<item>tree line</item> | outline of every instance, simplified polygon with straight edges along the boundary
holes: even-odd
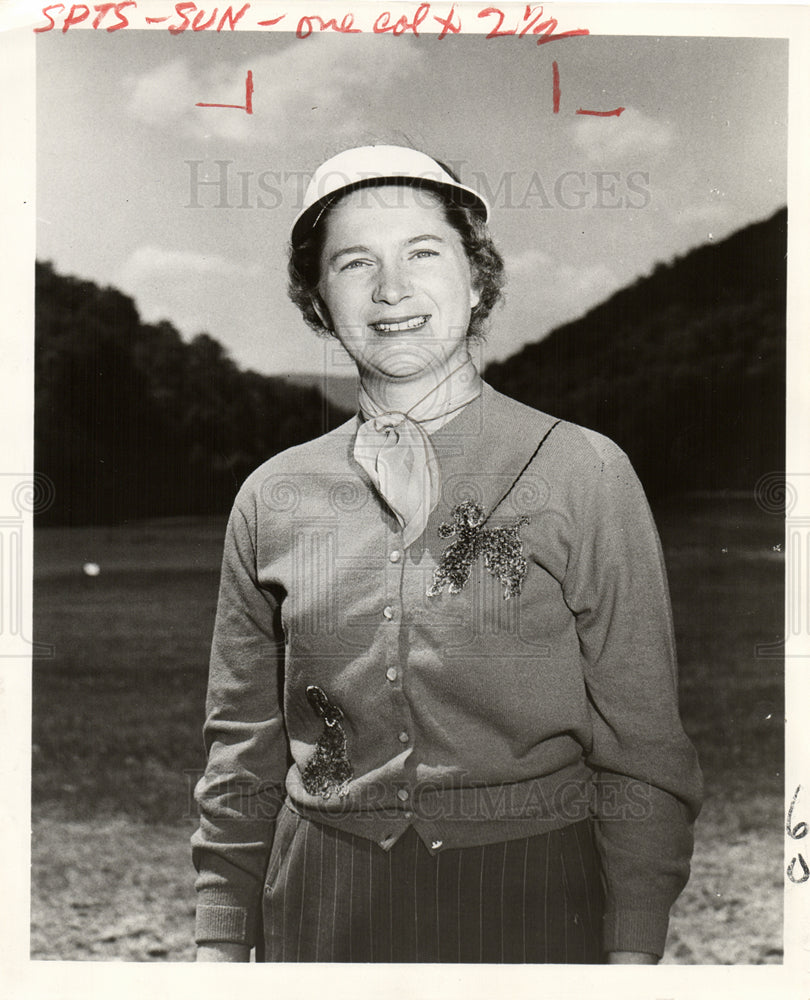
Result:
[[[285,380],[238,368],[217,340],[202,332],[186,343],[170,322],[142,323],[133,300],[116,289],[56,273],[49,262],[36,263],[35,376],[35,469],[52,479],[56,502],[40,516],[42,523],[81,524],[116,523],[130,518],[227,512],[241,482],[262,461],[281,450],[319,435],[348,416],[327,407],[318,390],[290,385]]]
[[[608,434],[628,453],[649,493],[660,496],[687,490],[752,490],[763,474],[785,471],[785,340],[787,209],[782,209],[769,219],[744,228],[724,240],[704,245],[656,269],[587,313],[501,363],[488,366],[486,378],[494,387],[532,406]]]
[[[651,495],[671,495],[687,489],[753,489],[760,475],[784,470],[786,251],[787,213],[783,210],[766,220],[659,267],[587,314],[501,363],[490,365],[485,374],[492,386],[530,405],[603,432],[625,448]],[[101,524],[145,517],[225,513],[243,479],[266,458],[342,422],[348,414],[328,405],[319,391],[239,368],[215,339],[202,332],[187,343],[171,323],[143,324],[132,299],[116,289],[57,273],[49,262],[36,263],[35,468],[53,481],[56,502],[39,516],[42,524]]]

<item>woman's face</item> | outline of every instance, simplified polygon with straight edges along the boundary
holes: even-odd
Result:
[[[319,303],[316,308],[363,373],[407,380],[431,370],[440,370],[464,359],[471,310],[480,299],[472,284],[470,266],[458,232],[446,221],[440,198],[421,189],[394,185],[356,190],[348,194],[329,212],[320,260]]]

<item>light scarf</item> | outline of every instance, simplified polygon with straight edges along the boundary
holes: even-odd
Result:
[[[438,504],[440,492],[440,476],[438,460],[430,435],[482,392],[482,380],[470,358],[463,363],[454,369],[432,389],[405,412],[386,410],[375,401],[361,384],[359,392],[359,406],[365,421],[357,431],[354,448],[354,457],[364,470],[397,519],[403,532],[403,547],[407,548],[424,532],[429,516]]]

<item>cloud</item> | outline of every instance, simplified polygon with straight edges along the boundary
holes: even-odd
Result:
[[[198,86],[189,69],[187,60],[178,58],[155,69],[137,78],[129,76],[124,83],[131,92],[127,111],[135,117],[151,125],[168,127],[176,123],[200,99]]]
[[[258,273],[256,265],[245,266],[237,264],[218,255],[208,255],[193,251],[181,250],[172,250],[149,245],[139,247],[133,251],[121,269],[120,278],[124,282],[143,279],[156,273],[179,272],[191,273],[200,277],[222,276],[227,277],[252,271]]]
[[[505,308],[494,313],[491,333],[486,346],[487,360],[504,360],[526,344],[537,341],[557,326],[577,318],[607,298],[626,282],[607,265],[600,263],[584,266],[576,266],[551,257],[542,251],[529,250],[506,258],[509,279]]]
[[[719,234],[723,236],[734,227],[734,207],[724,202],[713,200],[701,200],[689,205],[684,205],[671,210],[671,216],[673,223],[683,230],[710,238],[715,237]]]
[[[604,118],[588,116],[578,116],[571,127],[573,144],[593,162],[600,164],[615,164],[621,161],[632,161],[633,165],[639,168],[654,162],[674,144],[675,130],[671,123],[657,120],[629,106],[619,117]]]
[[[392,40],[360,35],[352,39],[352,59],[347,59],[345,46],[338,39],[319,35],[292,42],[275,53],[255,56],[244,62],[220,62],[192,66],[188,59],[176,59],[129,81],[128,113],[148,124],[166,129],[181,129],[186,135],[204,139],[212,136],[242,142],[261,140],[275,144],[301,139],[301,134],[315,131],[326,144],[364,128],[374,110],[379,110],[416,70],[428,71],[422,50],[402,39]],[[198,108],[197,102],[245,105],[247,70],[253,71],[253,114],[233,110]]]
[[[605,297],[618,287],[618,277],[610,267],[600,262],[585,266],[576,266],[557,259],[543,250],[533,248],[514,254],[507,254],[505,258],[506,272],[509,278],[508,291],[510,300],[516,297],[525,302],[555,304],[555,313],[561,312],[571,316],[586,302],[591,304]]]
[[[233,303],[246,295],[259,278],[262,271],[258,264],[241,264],[217,255],[208,255],[193,251],[168,249],[152,245],[143,245],[133,251],[115,276],[113,283],[135,298],[141,316],[147,323],[169,318],[183,333],[192,334],[217,326],[233,309]]]
[[[550,255],[539,249],[529,249],[520,253],[505,256],[504,261],[507,273],[512,279],[528,275],[533,275],[540,269],[547,267],[553,263],[553,259]]]
[[[611,268],[603,264],[596,264],[585,267],[577,267],[570,265],[560,265],[554,272],[553,283],[555,287],[566,290],[558,296],[560,304],[573,315],[583,312],[606,298],[619,287],[619,280]]]

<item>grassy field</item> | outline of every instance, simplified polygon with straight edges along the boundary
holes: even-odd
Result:
[[[190,793],[204,763],[201,736],[207,657],[215,605],[223,520],[190,519],[136,524],[117,528],[43,529],[36,535],[35,639],[54,645],[55,657],[34,662],[32,956],[36,958],[184,961],[192,958],[193,891],[188,839],[195,825]],[[688,498],[657,512],[669,569],[681,665],[682,715],[704,765],[708,798],[697,827],[692,879],[675,907],[666,963],[764,963],[781,961],[783,693],[781,660],[756,654],[758,645],[775,642],[782,633],[782,526],[779,518],[760,512],[751,498]],[[99,576],[86,576],[81,567],[91,561],[101,567]]]

